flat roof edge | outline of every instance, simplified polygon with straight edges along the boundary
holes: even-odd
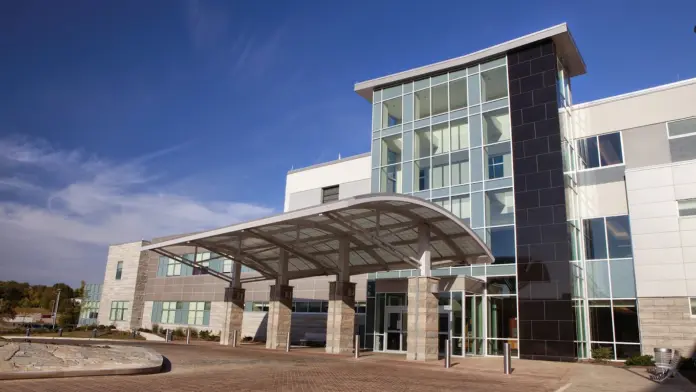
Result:
[[[574,47],[580,63],[580,69],[574,74],[578,75],[584,73],[585,65],[565,22],[560,24],[535,32],[468,54],[454,58],[423,66],[381,77],[361,82],[356,83],[353,90],[370,101],[372,100],[371,93],[375,87],[392,84],[404,80],[418,77],[424,75],[429,74],[464,65],[508,52],[513,49],[541,40],[564,34],[568,34],[568,41]]]
[[[573,105],[573,109],[582,109],[603,104],[650,94],[666,90],[687,86],[692,84],[696,84],[696,77],[688,79],[670,83],[633,91],[621,94],[581,103]]]
[[[370,156],[372,154],[369,152],[358,154],[347,157],[326,162],[316,164],[300,168],[290,170],[287,174],[291,174],[321,167],[353,160]]]

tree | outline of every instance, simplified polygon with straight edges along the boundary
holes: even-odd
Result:
[[[9,320],[13,319],[16,315],[16,314],[10,302],[3,299],[0,299],[0,321],[3,320]]]

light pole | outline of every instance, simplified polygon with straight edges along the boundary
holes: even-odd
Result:
[[[53,314],[53,325],[52,329],[55,330],[55,326],[56,322],[58,308],[60,297],[61,289],[57,289],[57,298],[54,305]]]

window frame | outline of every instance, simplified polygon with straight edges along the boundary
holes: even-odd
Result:
[[[174,259],[168,258],[167,268],[166,275],[167,277],[176,276],[181,276],[181,263],[177,261]],[[170,270],[171,268],[171,272],[170,274]]]
[[[504,168],[504,158],[503,154],[498,154],[496,155],[489,155],[487,164],[488,174],[487,179],[489,180],[503,178],[505,177]],[[498,176],[496,175],[499,168],[501,174]],[[499,162],[497,161],[499,158]],[[493,176],[490,175],[493,174]]]
[[[690,314],[691,318],[696,318],[696,297],[688,297],[689,301],[689,306]]]
[[[338,185],[327,186],[322,188],[322,194],[321,203],[324,204],[330,202],[339,200],[340,190],[340,185],[336,184]],[[327,195],[327,191],[331,192],[335,189],[336,193],[335,194],[335,200],[334,197],[333,199],[334,195],[333,193]]]
[[[673,123],[677,123],[683,121],[692,120],[696,120],[696,116],[691,116],[693,117],[688,117],[676,120],[669,121],[665,123],[665,126],[668,140],[672,139],[676,139],[688,137],[692,137],[696,136],[696,131],[681,135],[673,136],[670,135],[670,132],[669,125]]]
[[[590,136],[577,138],[572,142],[573,146],[570,148],[575,147],[576,155],[578,162],[573,165],[576,169],[575,171],[580,172],[620,166],[625,166],[625,151],[623,133],[622,131],[617,131],[615,132],[611,132]],[[611,135],[614,134],[619,134],[619,138],[621,151],[621,163],[603,165],[599,138],[603,136]],[[583,158],[581,152],[586,150],[580,147],[580,143],[588,139],[595,139],[597,159],[598,166],[588,167],[588,165]]]
[[[696,213],[692,214],[684,215],[682,215],[682,210],[680,207],[680,202],[691,202],[696,203],[696,198],[689,198],[685,199],[681,199],[676,201],[677,207],[678,218],[692,219],[696,218]]]
[[[127,321],[125,318],[126,312],[128,309],[127,305],[127,301],[111,301],[110,308],[109,321]]]
[[[122,278],[123,265],[123,261],[118,261],[116,267],[115,281],[116,280],[121,280]]]

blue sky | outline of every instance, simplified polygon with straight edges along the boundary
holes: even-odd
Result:
[[[696,77],[696,2],[689,0],[642,1],[594,0],[583,2],[531,1],[466,2],[345,2],[117,1],[15,1],[0,3],[0,227],[3,256],[0,260],[0,279],[26,280],[36,283],[102,281],[108,244],[221,226],[282,211],[285,173],[290,169],[369,151],[370,104],[352,91],[354,83],[471,52],[566,21],[587,64],[589,74],[573,79],[574,102],[582,102],[671,82]]]

